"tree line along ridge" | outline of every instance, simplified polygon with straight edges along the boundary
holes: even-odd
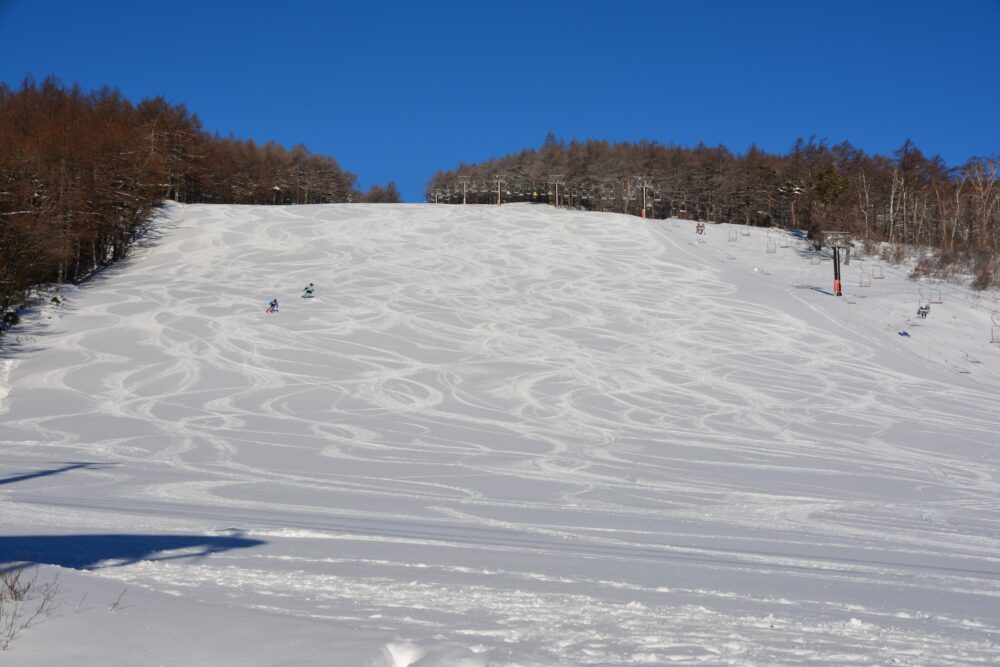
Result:
[[[845,142],[833,146],[824,141],[798,139],[786,155],[769,153],[752,146],[740,156],[721,146],[680,147],[653,142],[561,141],[550,133],[540,149],[528,149],[499,158],[435,173],[426,186],[427,202],[452,203],[540,202],[591,210],[640,215],[644,206],[649,218],[681,217],[701,221],[806,229],[813,238],[820,231],[846,231],[863,243],[918,246],[929,250],[920,270],[938,274],[961,271],[974,274],[973,286],[980,289],[998,285],[1000,244],[1000,157],[973,157],[959,167],[948,167],[940,157],[926,157],[909,139],[890,156],[869,155]]]
[[[133,104],[112,88],[86,93],[77,86],[67,88],[51,77],[38,84],[27,78],[16,91],[0,82],[0,315],[9,325],[34,286],[47,283],[77,282],[125,256],[155,207],[163,201],[235,204],[305,204],[369,201],[402,201],[394,183],[373,187],[365,194],[358,189],[356,175],[343,169],[333,157],[313,154],[300,144],[289,150],[273,142],[258,146],[251,140],[218,137],[203,130],[200,120],[182,105],[170,104],[160,96]]]
[[[541,147],[433,174],[426,189],[426,201],[441,203],[537,202],[661,218],[680,217],[703,221],[800,228],[814,235],[819,231],[843,230],[867,244],[911,245],[929,249],[919,268],[938,275],[960,271],[973,274],[972,286],[983,289],[1000,283],[1000,157],[974,157],[954,168],[938,157],[926,157],[909,139],[890,156],[869,155],[845,142],[836,145],[799,139],[787,154],[768,153],[753,146],[740,156],[721,146],[682,147],[651,142],[562,141],[550,133]],[[87,93],[47,77],[39,86],[27,78],[16,91],[0,82],[0,334],[37,284],[78,282],[126,255],[157,205],[166,200],[190,203],[255,204],[299,204],[402,201],[394,182],[361,192],[354,174],[341,168],[334,158],[312,153],[301,144],[292,149],[206,133],[196,115],[157,96],[134,104],[110,87]]]

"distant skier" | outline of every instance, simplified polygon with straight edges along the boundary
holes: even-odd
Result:
[[[278,312],[279,308],[278,304],[278,300],[274,297],[269,304],[266,310],[267,313],[273,313]]]
[[[305,287],[303,291],[302,298],[313,298],[314,284],[309,282],[309,286]]]

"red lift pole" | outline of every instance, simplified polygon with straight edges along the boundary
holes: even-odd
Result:
[[[834,232],[822,232],[821,242],[822,246],[831,247],[833,252],[834,276],[834,281],[833,292],[835,296],[842,296],[842,283],[840,265],[840,249],[848,250],[851,246],[851,237],[849,232],[838,231]]]

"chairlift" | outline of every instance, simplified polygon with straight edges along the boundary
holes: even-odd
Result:
[[[932,304],[943,304],[942,288],[940,284],[930,286],[930,293],[929,302]]]
[[[788,235],[784,231],[779,229],[778,232],[779,236],[778,237],[778,248],[788,248],[789,246],[788,239]]]
[[[750,232],[750,228],[748,224],[743,224],[740,231],[741,236],[749,237],[751,234]]]
[[[919,297],[917,314],[921,319],[925,319],[930,314],[930,302],[928,298],[928,290],[922,285],[918,285],[918,289]]]
[[[874,279],[884,279],[884,269],[883,264],[879,263],[872,269],[871,276]]]
[[[871,274],[866,271],[863,262],[859,262],[859,287],[866,288],[871,286]]]
[[[1000,344],[1000,311],[994,311],[991,313],[992,325],[991,343]]]
[[[739,237],[736,228],[731,225],[730,224],[728,232],[728,241],[733,243],[738,242]]]

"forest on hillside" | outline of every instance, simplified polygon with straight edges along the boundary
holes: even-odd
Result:
[[[550,134],[540,149],[532,149],[434,174],[427,185],[426,200],[439,203],[491,203],[517,201],[543,202],[589,210],[620,212],[657,218],[678,217],[704,221],[807,229],[812,237],[820,231],[849,231],[857,243],[921,246],[933,250],[921,268],[940,276],[956,270],[975,274],[974,287],[986,288],[999,283],[998,258],[1000,254],[1000,157],[975,157],[958,167],[946,165],[940,157],[927,157],[909,139],[891,156],[868,155],[845,142],[838,145],[799,139],[787,154],[767,153],[753,146],[740,156],[723,147],[678,147],[651,142],[561,141]]]
[[[252,141],[206,133],[196,115],[159,97],[134,104],[111,88],[89,93],[50,78],[39,84],[27,79],[17,91],[0,83],[0,315],[9,323],[33,286],[45,283],[78,281],[125,256],[156,206],[164,200],[193,203],[264,204],[304,204],[361,201],[400,201],[396,185],[374,186],[366,194],[357,189],[357,176],[341,168],[333,157],[313,154],[300,144],[289,150],[275,143],[259,145]]]

